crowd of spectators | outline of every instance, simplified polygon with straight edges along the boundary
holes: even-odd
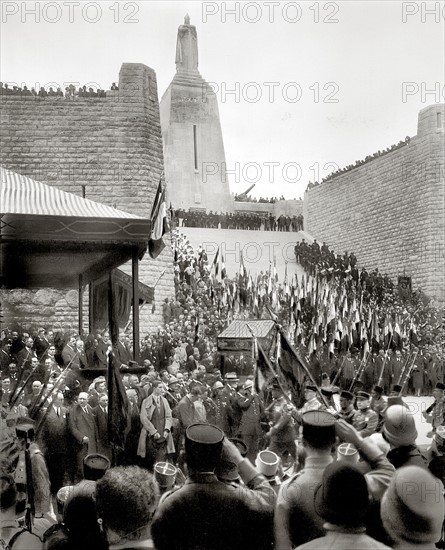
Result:
[[[234,198],[236,202],[242,202],[265,203],[270,203],[272,204],[277,202],[286,200],[284,196],[282,194],[279,198],[275,197],[272,197],[268,198],[262,197],[258,198],[254,196],[248,195],[244,193],[240,193],[242,194],[236,194],[235,193]]]
[[[178,229],[172,234],[175,253],[175,298],[162,304],[163,325],[142,340],[140,367],[132,366],[131,340],[123,334],[112,349],[107,333],[91,335],[63,334],[42,328],[33,332],[14,327],[4,332],[0,354],[2,379],[1,486],[2,527],[1,537],[7,541],[17,534],[13,548],[117,549],[122,548],[178,548],[233,549],[349,547],[402,548],[407,541],[411,547],[433,548],[440,538],[444,515],[443,491],[445,452],[443,358],[418,354],[412,376],[414,393],[418,394],[416,369],[426,382],[425,393],[433,394],[435,406],[424,411],[425,419],[431,423],[431,446],[419,449],[414,420],[405,407],[398,385],[411,356],[408,351],[385,354],[385,349],[373,354],[362,376],[353,382],[361,363],[357,350],[331,354],[324,349],[307,357],[310,372],[321,390],[306,380],[302,407],[290,403],[287,388],[278,377],[254,393],[253,361],[251,353],[226,355],[223,370],[215,339],[233,317],[234,301],[227,300],[227,289],[237,287],[241,305],[239,314],[252,319],[259,313],[239,274],[231,279],[217,277],[201,246],[196,252]],[[108,408],[105,373],[110,350],[118,364],[128,401],[129,430],[122,450],[111,447],[106,428]],[[26,491],[22,473],[25,444],[30,446],[35,500],[34,539],[17,522],[16,510],[22,510]],[[415,481],[428,484],[427,502],[415,491],[403,491],[404,486]],[[271,274],[263,274],[255,281],[258,286],[270,285]],[[275,308],[283,325],[289,310]],[[349,254],[340,268],[346,271],[354,261]],[[273,300],[266,291],[263,304],[272,306]],[[280,302],[285,299],[285,289],[278,284]],[[340,400],[336,403],[331,396],[340,391]],[[62,371],[69,372],[59,386]],[[410,522],[406,520],[405,510],[410,509]]]
[[[306,190],[309,190],[322,184],[323,183],[331,181],[337,177],[369,162],[377,158],[392,152],[401,148],[409,144],[410,142],[410,137],[406,136],[405,140],[401,140],[396,144],[394,144],[387,148],[383,150],[379,150],[372,155],[367,155],[364,159],[358,160],[353,164],[348,165],[344,167],[333,172],[324,178],[322,179],[321,183],[317,181],[315,183],[309,182],[307,186]]]
[[[46,90],[42,85],[37,91],[33,86],[30,90],[25,84],[23,87],[15,86],[9,87],[8,83],[0,83],[0,95],[32,96],[43,98],[46,97],[63,97],[67,98],[82,97],[106,97],[106,91],[102,89],[89,87],[85,85],[77,89],[74,85],[66,86],[64,92],[61,87],[54,88],[54,86],[48,86]],[[111,87],[111,90],[118,90],[118,87],[114,82]]]
[[[178,227],[196,227],[226,229],[255,230],[276,231],[284,231],[295,232],[303,230],[303,216],[299,215],[289,216],[281,215],[277,217],[271,214],[250,212],[222,213],[218,213],[211,211],[208,213],[204,211],[176,209],[178,210],[171,210],[172,215],[171,217],[173,226]]]

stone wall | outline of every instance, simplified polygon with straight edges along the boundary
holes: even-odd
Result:
[[[444,105],[433,105],[420,110],[417,135],[411,138],[406,146],[379,156],[307,191],[304,198],[304,229],[319,241],[325,241],[339,253],[354,251],[358,258],[359,265],[371,269],[376,267],[397,280],[397,276],[405,274],[412,277],[413,289],[421,287],[424,292],[440,301],[444,301],[444,171],[445,161]]]
[[[119,90],[107,92],[106,97],[77,98],[0,95],[2,128],[0,146],[0,163],[10,169],[66,191],[81,195],[84,190],[86,198],[149,218],[155,193],[164,165],[156,76],[153,70],[142,64],[124,63],[119,73]],[[145,334],[161,322],[161,303],[165,297],[174,296],[172,256],[169,239],[167,246],[155,262],[146,255],[140,265],[140,280],[150,286],[154,285],[161,273],[166,270],[155,290],[156,311],[152,315],[152,307],[147,305],[141,309],[141,333]],[[74,311],[60,306],[68,291],[51,294],[51,302],[45,305],[47,315],[40,316],[46,325],[56,322],[70,322],[77,317],[77,305]],[[27,301],[36,299],[22,293],[23,302],[14,298],[3,297],[5,311],[23,312],[24,320]],[[123,266],[123,270],[131,274],[131,266]],[[40,317],[39,308],[35,306],[35,316]]]

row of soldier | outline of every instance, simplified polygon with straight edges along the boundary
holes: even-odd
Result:
[[[171,210],[173,223],[179,227],[198,227],[227,229],[248,230],[282,231],[291,232],[303,231],[303,216],[299,215],[289,216],[281,215],[277,217],[271,214],[262,214],[253,212],[219,213],[211,211],[209,213],[191,210],[187,211],[180,209],[174,211]]]

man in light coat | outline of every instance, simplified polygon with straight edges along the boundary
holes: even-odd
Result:
[[[159,380],[155,380],[152,386],[153,390],[151,394],[143,401],[141,406],[140,417],[142,428],[139,440],[138,451],[137,455],[145,459],[145,465],[149,470],[153,470],[155,462],[165,461],[167,454],[175,453],[175,449],[171,433],[172,421],[172,416],[171,409],[167,400],[162,396],[163,388],[162,384]]]

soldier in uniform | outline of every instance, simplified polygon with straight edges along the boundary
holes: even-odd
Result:
[[[261,419],[263,411],[263,407],[261,401],[258,396],[252,393],[253,383],[251,380],[247,380],[243,388],[242,393],[237,399],[237,404],[242,413],[241,419],[238,431],[239,437],[248,447],[247,456],[253,464],[259,449],[259,439],[262,433],[261,423]]]
[[[353,422],[353,418],[355,414],[356,410],[353,405],[354,395],[350,392],[346,390],[342,390],[340,394],[340,409],[339,413],[341,418],[350,424],[354,423]]]
[[[427,437],[433,437],[435,433],[437,428],[445,423],[445,405],[444,400],[445,390],[445,386],[442,382],[438,382],[435,387],[433,391],[433,396],[435,400],[431,406],[425,411],[422,414],[425,419],[432,424],[432,429],[427,435]]]
[[[317,398],[317,390],[316,386],[311,385],[307,385],[304,392],[305,402],[300,410],[299,408],[297,412],[299,418],[305,413],[310,411],[319,410],[323,408],[323,406]]]
[[[379,355],[375,359],[375,370],[377,377],[381,377],[381,381],[380,385],[383,387],[385,395],[388,395],[390,387],[391,379],[390,367],[387,358],[383,349],[379,350]],[[377,379],[376,383],[379,384],[380,381]]]
[[[296,457],[296,448],[295,441],[297,438],[296,421],[295,408],[287,402],[278,383],[276,381],[272,387],[272,395],[273,401],[267,409],[269,419],[270,429],[267,435],[270,439],[268,449],[278,455],[283,460],[289,454],[295,461]]]
[[[230,405],[230,414],[229,418],[230,432],[230,437],[236,437],[238,433],[238,430],[241,419],[242,413],[241,409],[239,408],[237,400],[239,396],[236,390],[239,380],[235,372],[227,372],[224,377],[224,384],[223,395],[228,398]]]
[[[391,358],[389,362],[389,366],[391,382],[392,385],[400,383],[400,379],[404,365],[404,361],[402,356],[400,350],[396,350],[394,355]]]
[[[387,407],[387,403],[383,396],[383,388],[376,385],[373,389],[371,393],[371,397],[370,408],[378,414],[379,421],[378,424],[378,428],[380,428],[383,422],[383,416],[385,411]]]
[[[369,393],[362,391],[357,392],[356,400],[357,410],[354,415],[352,424],[362,437],[367,437],[376,431],[378,423],[378,414],[370,408],[371,395]]]
[[[212,389],[214,393],[213,401],[215,406],[214,411],[214,422],[210,422],[212,423],[224,431],[227,436],[230,434],[230,425],[229,420],[231,416],[231,405],[230,400],[224,393],[224,386],[221,381],[216,381],[213,386]]]

